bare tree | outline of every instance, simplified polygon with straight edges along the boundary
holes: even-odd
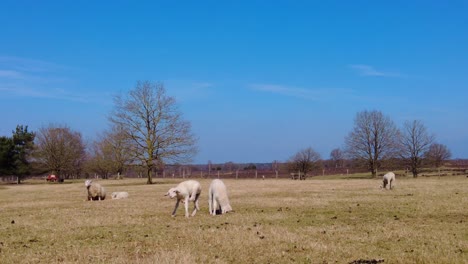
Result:
[[[351,158],[367,163],[368,168],[374,178],[375,176],[382,160],[396,156],[398,152],[399,132],[392,120],[389,117],[385,116],[379,111],[365,111],[357,113],[354,123],[353,131],[345,138],[346,152]]]
[[[36,137],[37,155],[38,160],[43,163],[49,171],[56,173],[60,180],[67,176],[80,174],[83,164],[85,156],[85,145],[82,139],[81,133],[72,130],[66,126],[61,126],[49,125],[48,127],[44,127],[39,130]]]
[[[131,142],[130,151],[134,156],[146,169],[147,183],[152,185],[152,173],[153,169],[161,169],[163,165],[169,162],[178,163],[184,163],[189,162],[197,150],[195,146],[196,140],[191,131],[191,126],[189,122],[183,120],[182,115],[178,109],[174,98],[166,95],[166,91],[164,87],[161,83],[154,83],[147,81],[139,81],[134,89],[129,92],[125,97],[120,96],[116,96],[114,101],[115,107],[109,118],[111,123],[122,128],[124,132],[125,139]]]
[[[330,154],[330,158],[333,162],[336,168],[343,167],[344,155],[340,148],[336,148],[332,150]]]
[[[111,152],[110,154],[113,166],[113,171],[119,173],[117,174],[122,174],[126,166],[130,164],[134,159],[130,150],[130,141],[126,138],[126,134],[124,130],[121,126],[113,127],[113,130],[107,133],[104,138],[104,144],[110,148]]]
[[[428,149],[430,145],[434,142],[435,136],[428,133],[426,128],[422,122],[418,120],[408,121],[404,123],[400,139],[400,154],[402,158],[408,161],[413,175],[413,177],[417,177],[422,161],[423,155]]]
[[[130,151],[129,142],[126,138],[122,128],[115,126],[109,131],[104,132],[97,141],[93,142],[91,150],[91,157],[88,162],[90,170],[97,172],[105,178],[110,174],[115,173],[119,175],[123,173],[126,166],[130,164],[133,160]]]
[[[429,163],[436,167],[440,167],[444,161],[445,161],[451,158],[451,153],[447,146],[438,143],[434,143],[430,145],[428,149],[424,154],[425,159],[427,159]]]
[[[290,158],[289,162],[289,170],[295,172],[300,172],[300,179],[306,179],[307,173],[319,167],[320,167],[321,157],[319,153],[318,153],[310,147],[299,151],[294,156]]]
[[[111,174],[112,170],[112,162],[111,157],[110,150],[109,146],[105,144],[101,141],[94,141],[90,147],[89,153],[87,157],[86,164],[86,171],[92,173],[96,173],[105,179]]]
[[[279,166],[280,168],[279,162],[276,160],[275,159],[272,163],[272,169],[275,173],[275,177],[278,178],[279,170]]]

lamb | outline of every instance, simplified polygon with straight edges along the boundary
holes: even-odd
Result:
[[[98,183],[96,183],[91,180],[86,180],[85,185],[87,189],[88,193],[88,201],[93,200],[104,200],[106,196],[106,192],[104,188]]]
[[[129,197],[129,196],[128,192],[113,192],[111,195],[112,199],[125,199]]]
[[[201,186],[199,182],[194,180],[188,180],[182,182],[176,187],[169,190],[165,195],[171,198],[177,198],[176,204],[171,216],[174,217],[177,209],[181,200],[184,204],[185,208],[185,217],[189,217],[188,209],[189,205],[189,201],[194,201],[194,209],[191,215],[193,217],[199,209],[199,204],[198,200],[201,193]]]
[[[395,183],[395,174],[392,172],[387,172],[383,177],[383,187],[382,185],[379,187],[386,189],[386,186],[389,185],[389,189],[391,190],[394,186],[392,187],[392,183],[394,185]]]
[[[221,214],[228,213],[226,212],[232,211],[229,201],[226,187],[222,180],[216,179],[214,179],[211,183],[209,189],[209,210],[211,215],[216,215],[217,210],[220,210]]]

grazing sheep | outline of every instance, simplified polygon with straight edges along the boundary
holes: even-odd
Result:
[[[106,192],[104,188],[99,184],[94,182],[91,180],[86,180],[85,185],[88,191],[88,201],[91,200],[104,200],[106,196]]]
[[[128,192],[113,192],[111,195],[112,199],[125,199],[129,197],[129,196]]]
[[[382,185],[379,187],[386,189],[387,184],[388,185],[390,190],[391,189],[395,186],[391,186],[394,185],[395,183],[395,174],[392,172],[387,172],[383,177],[383,187]]]
[[[229,201],[226,187],[222,180],[216,179],[211,182],[209,189],[209,210],[211,215],[216,215],[216,211],[220,209],[221,214],[228,213],[226,212],[232,211]]]
[[[185,217],[189,217],[188,209],[189,205],[189,201],[193,201],[195,207],[191,215],[193,217],[199,209],[199,205],[198,200],[201,193],[201,186],[199,182],[194,180],[189,180],[182,182],[176,187],[169,190],[165,195],[170,197],[171,199],[176,197],[177,199],[175,207],[172,213],[172,217],[174,217],[177,209],[182,199],[185,206]]]

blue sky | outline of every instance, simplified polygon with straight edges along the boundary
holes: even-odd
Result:
[[[169,95],[174,96],[198,138],[199,153],[194,159],[195,163],[250,162],[285,161],[300,149],[311,146],[327,159],[332,148],[343,147],[344,137],[351,131],[356,113],[365,110],[380,110],[400,126],[407,120],[421,119],[437,140],[451,149],[454,158],[468,158],[468,1],[135,1],[0,1],[0,135],[8,135],[19,124],[28,125],[33,131],[50,124],[65,124],[82,133],[87,140],[91,140],[108,127],[107,117],[113,106],[112,96],[134,88],[137,80],[163,81]]]

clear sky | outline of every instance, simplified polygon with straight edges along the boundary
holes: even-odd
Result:
[[[85,139],[91,140],[108,127],[107,117],[113,107],[113,95],[126,92],[134,87],[137,80],[163,81],[169,95],[174,96],[198,138],[199,154],[194,158],[195,163],[252,162],[285,161],[299,150],[311,146],[327,159],[332,149],[343,146],[344,138],[351,130],[356,113],[365,110],[380,110],[399,126],[406,120],[421,119],[439,143],[447,145],[455,158],[468,158],[468,1],[156,1],[0,1],[0,135],[10,136],[17,124],[27,125],[33,131],[50,124],[64,124],[82,133]]]

